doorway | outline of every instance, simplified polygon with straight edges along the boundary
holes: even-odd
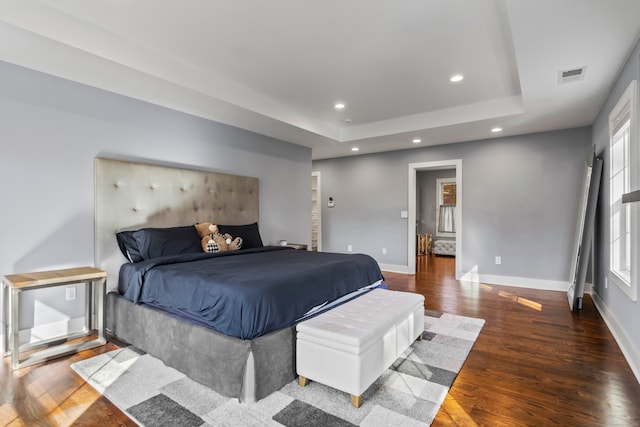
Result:
[[[455,159],[453,160],[447,160],[430,162],[412,163],[408,165],[408,234],[407,238],[408,244],[408,274],[415,274],[416,270],[416,246],[418,230],[417,216],[418,208],[418,199],[417,195],[418,185],[418,172],[422,172],[452,170],[455,171],[456,197],[455,222],[455,236],[456,240],[455,247],[455,276],[458,281],[462,276],[461,270],[462,262],[462,253],[461,249],[462,245],[463,228],[462,217],[462,159]]]
[[[320,252],[322,249],[321,215],[322,211],[321,206],[321,174],[318,170],[317,172],[312,172],[311,179],[311,251],[316,251]]]

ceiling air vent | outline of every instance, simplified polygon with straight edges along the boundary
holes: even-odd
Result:
[[[586,66],[581,67],[567,70],[562,70],[558,72],[558,84],[572,82],[582,80],[584,76],[586,70]]]

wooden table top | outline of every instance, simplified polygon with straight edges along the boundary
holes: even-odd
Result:
[[[106,278],[108,274],[104,271],[93,267],[84,266],[80,267],[56,270],[14,274],[4,276],[4,282],[8,285],[15,289],[19,288],[22,289],[46,285],[53,285],[59,283],[64,283],[94,280]]]

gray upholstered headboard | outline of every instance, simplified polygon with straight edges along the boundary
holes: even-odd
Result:
[[[108,272],[108,290],[116,289],[119,269],[126,260],[119,250],[115,235],[117,231],[149,227],[168,227],[194,224],[198,222],[211,222],[220,224],[239,225],[257,222],[259,218],[259,182],[257,178],[240,176],[208,171],[188,169],[100,158],[96,158],[94,166],[95,260],[95,266]]]

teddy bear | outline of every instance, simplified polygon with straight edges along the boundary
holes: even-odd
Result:
[[[204,252],[212,253],[237,250],[241,248],[242,244],[242,238],[238,237],[234,238],[227,233],[223,234],[220,233],[216,224],[208,223],[197,223],[195,226],[201,239],[201,245]]]

